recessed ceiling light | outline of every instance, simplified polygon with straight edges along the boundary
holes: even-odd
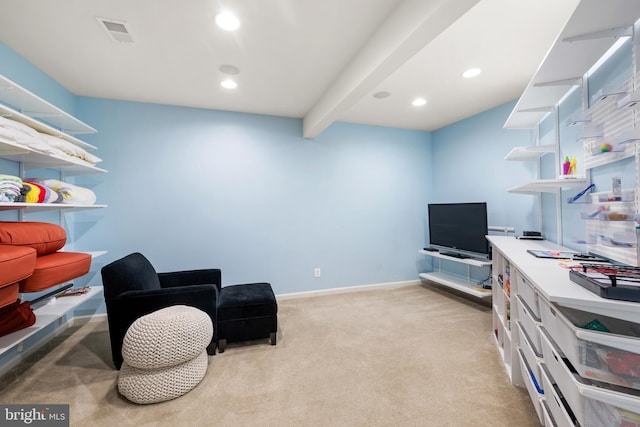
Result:
[[[378,99],[382,99],[390,96],[391,95],[390,92],[385,91],[381,91],[373,94],[373,97]]]
[[[228,79],[226,79],[222,81],[221,80],[220,85],[224,88],[229,89],[233,89],[237,88],[237,84],[234,80]]]
[[[221,28],[228,31],[233,31],[239,29],[240,23],[237,17],[231,13],[227,12],[219,13],[215,18],[216,24]]]
[[[426,104],[427,103],[426,99],[420,97],[413,100],[412,105],[417,107],[418,106],[422,106]]]
[[[470,78],[478,76],[481,72],[481,69],[477,68],[472,68],[462,73],[462,76],[465,78]]]
[[[222,73],[230,75],[235,75],[239,73],[239,68],[235,66],[227,64],[219,66],[219,69]]]

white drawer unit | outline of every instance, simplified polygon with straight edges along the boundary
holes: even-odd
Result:
[[[545,399],[544,400],[544,405],[547,409],[553,421],[551,425],[559,427],[571,427],[575,426],[575,417],[570,409],[567,405],[563,395],[557,386],[550,380],[550,376],[544,363],[541,370],[542,381]]]
[[[506,340],[498,341],[511,382],[515,386],[526,388],[540,422],[547,426],[640,427],[640,314],[640,303],[604,299],[571,281],[565,262],[533,257],[527,250],[567,251],[569,249],[546,241],[530,242],[503,236],[488,236],[493,246],[494,259],[503,266],[508,262],[513,291],[510,296],[512,311],[510,343]],[[493,306],[493,321],[502,320],[506,295],[503,299],[495,298]]]
[[[548,301],[541,299],[541,308],[542,322],[545,328],[554,339],[563,355],[567,357],[573,366],[582,377],[630,388],[640,390],[640,337],[632,335],[640,335],[640,325],[591,313],[551,305]],[[588,329],[584,327],[595,327],[609,332]]]
[[[536,318],[540,319],[539,297],[537,292],[532,284],[529,280],[522,276],[520,272],[516,271],[515,275],[516,279],[516,287],[518,295],[523,299],[527,306]]]
[[[539,330],[538,329],[538,324],[540,320],[534,317],[534,316],[526,304],[519,295],[516,297],[517,305],[518,321],[526,333],[536,353],[541,354],[542,350]]]
[[[517,325],[520,338],[518,348],[520,348],[532,372],[536,379],[537,383],[541,386],[541,372],[542,352],[538,353],[533,346],[529,338],[523,328],[520,322],[518,320]]]
[[[557,426],[554,421],[549,411],[549,409],[545,403],[545,402],[544,398],[541,402],[541,407],[543,419],[543,425],[546,427],[555,427]]]
[[[579,376],[562,356],[545,331],[542,335],[544,365],[560,391],[560,395],[564,397],[568,405],[571,409],[578,423],[583,427],[592,427],[615,426],[626,427],[640,425],[640,391],[614,386],[603,387],[606,384],[590,381]],[[562,419],[559,415],[557,418]]]
[[[542,408],[542,400],[544,393],[540,384],[533,376],[530,368],[521,349],[518,349],[518,358],[525,385],[532,401],[540,422],[544,423]]]

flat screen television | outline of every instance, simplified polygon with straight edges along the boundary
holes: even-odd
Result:
[[[428,205],[428,219],[430,246],[447,255],[462,257],[470,257],[489,258],[489,243],[485,236],[488,234],[487,207],[485,202],[473,202],[469,203],[445,203]]]

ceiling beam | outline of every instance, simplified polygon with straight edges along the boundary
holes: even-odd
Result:
[[[303,137],[312,138],[317,136],[335,121],[346,111],[389,76],[408,60],[421,50],[476,4],[480,0],[404,0],[384,22],[338,77],[312,107],[303,119]]]

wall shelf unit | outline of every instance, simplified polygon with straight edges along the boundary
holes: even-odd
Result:
[[[88,151],[97,148],[71,135],[94,133],[96,130],[5,77],[0,76],[0,116],[22,123],[41,133],[56,136]],[[24,357],[59,331],[61,327],[66,325],[66,315],[81,305],[102,293],[102,286],[93,286],[85,295],[59,298],[53,294],[69,284],[65,282],[50,288],[41,301],[37,301],[38,294],[21,293],[19,297],[23,302],[35,298],[32,307],[36,316],[36,323],[30,327],[0,337],[0,355],[15,349],[16,355],[2,366],[3,371],[7,369],[17,360]],[[0,142],[0,159],[18,163],[21,176],[34,169],[49,169],[57,171],[62,179],[71,176],[106,173],[107,171],[83,160],[61,154],[56,155],[12,142],[3,138]],[[67,212],[71,212],[106,208],[106,205],[96,204],[91,205],[62,203],[44,203],[0,202],[0,212],[19,211],[19,220],[23,220],[23,214],[50,211],[60,211],[60,225],[67,222],[63,216]],[[37,341],[28,349],[23,349],[26,340],[37,335]],[[87,252],[94,258],[103,255],[106,251]]]
[[[418,274],[422,278],[465,293],[480,298],[487,298],[491,297],[491,289],[484,289],[478,286],[471,278],[471,267],[486,268],[491,266],[493,262],[486,260],[482,260],[471,258],[460,258],[444,255],[438,252],[432,251],[420,250],[419,253],[425,255],[438,259],[438,271],[422,273]],[[448,273],[442,271],[442,260],[460,263],[466,265],[468,275],[464,278]]]
[[[581,84],[581,79],[588,71],[614,44],[627,31],[603,32],[602,29],[629,29],[640,15],[640,3],[632,0],[617,0],[608,2],[609,6],[603,9],[600,0],[582,0],[578,6],[528,85],[505,123],[504,127],[512,129],[535,129],[538,124],[567,93],[572,88]]]

